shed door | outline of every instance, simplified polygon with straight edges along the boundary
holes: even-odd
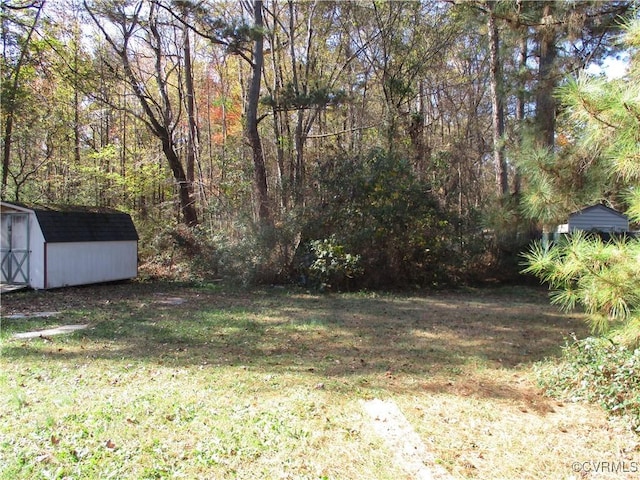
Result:
[[[5,283],[14,284],[29,284],[29,218],[27,213],[6,213],[1,216],[0,241],[0,280]]]

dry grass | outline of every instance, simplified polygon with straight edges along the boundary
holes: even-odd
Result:
[[[586,333],[580,317],[562,315],[548,305],[544,291],[520,288],[441,293],[425,296],[357,294],[321,296],[279,289],[236,291],[222,287],[135,283],[40,292],[14,293],[3,298],[0,340],[0,461],[0,478],[336,478],[408,478],[371,428],[360,400],[376,398],[395,401],[437,460],[455,478],[637,478],[637,472],[592,472],[605,461],[632,471],[639,459],[638,439],[619,425],[608,422],[599,407],[577,404],[563,404],[543,396],[533,383],[532,364],[555,355],[568,332]],[[92,328],[66,336],[16,341],[12,333],[63,324],[89,322]],[[56,318],[8,320],[7,313],[62,311]],[[574,472],[574,461],[584,467]]]

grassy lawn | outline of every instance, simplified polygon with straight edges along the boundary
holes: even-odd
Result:
[[[198,287],[164,283],[135,283],[7,294],[3,297],[0,343],[0,479],[90,478],[279,479],[410,479],[373,428],[361,402],[376,398],[395,402],[439,464],[455,478],[638,478],[638,471],[594,473],[600,462],[618,463],[628,471],[639,461],[638,440],[621,426],[607,421],[599,407],[557,401],[543,396],[535,386],[533,364],[557,355],[568,333],[588,334],[579,316],[562,315],[549,306],[545,291],[521,288],[439,293],[421,297],[380,294],[315,294],[278,288],[244,291],[212,285]],[[13,334],[71,324],[89,324],[88,328],[68,334],[17,340]],[[61,312],[46,318],[9,318],[12,313]],[[574,461],[585,467],[574,472]]]

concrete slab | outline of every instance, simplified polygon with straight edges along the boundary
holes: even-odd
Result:
[[[14,335],[14,338],[19,339],[28,339],[33,338],[46,337],[55,335],[66,334],[74,332],[80,330],[88,328],[90,324],[75,324],[73,325],[65,325],[50,329],[41,330],[37,331],[29,332],[18,333]]]
[[[363,408],[369,416],[376,432],[384,441],[388,449],[394,453],[395,462],[415,480],[452,480],[453,478],[442,466],[437,464],[434,455],[427,448],[404,415],[393,401],[384,401],[377,399],[363,402]]]
[[[52,311],[50,312],[43,312],[21,313],[17,313],[5,316],[4,318],[11,319],[21,319],[38,318],[42,318],[53,317],[61,313],[56,311]]]
[[[28,288],[28,285],[20,284],[10,284],[0,283],[0,295],[3,294]]]

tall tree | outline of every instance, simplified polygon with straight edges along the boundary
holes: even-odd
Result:
[[[198,217],[190,183],[182,160],[179,154],[176,131],[179,121],[179,115],[172,99],[170,76],[173,75],[176,65],[168,62],[175,57],[172,52],[166,52],[166,40],[161,32],[163,24],[157,3],[141,1],[132,3],[116,4],[97,2],[90,5],[85,0],[84,4],[95,24],[120,60],[124,73],[124,77],[143,110],[142,114],[138,116],[160,142],[163,154],[172,172],[178,191],[178,196],[183,222],[191,226],[198,224]],[[151,65],[143,66],[134,51],[141,45],[146,45],[146,52],[150,55]],[[101,18],[106,20],[117,29],[119,38],[115,37],[111,30]],[[152,73],[146,75],[146,68],[150,69]],[[112,65],[111,70],[117,70]],[[180,98],[177,103],[182,103]],[[176,94],[181,95],[180,90]]]
[[[559,131],[557,116],[561,109],[557,104],[555,89],[565,79],[573,77],[590,62],[595,62],[617,47],[610,41],[614,35],[620,32],[621,16],[629,12],[630,2],[602,2],[580,1],[570,5],[559,2],[522,2],[507,21],[527,38],[527,30],[534,41],[533,59],[529,63],[537,61],[535,72],[530,72],[530,88],[534,93],[535,112],[532,131],[524,133],[519,150],[514,153],[527,184],[522,184],[523,194],[522,208],[528,217],[537,219],[542,225],[545,236],[556,221],[569,210],[579,208],[594,198],[587,193],[593,190],[584,187],[601,183],[602,172],[595,168],[586,168],[593,160],[594,152],[577,149],[573,144],[565,142],[565,135],[558,136]]]
[[[191,186],[191,194],[194,195],[195,171],[195,167],[199,150],[200,139],[196,114],[196,95],[194,85],[194,74],[193,69],[191,40],[190,39],[192,33],[188,27],[189,19],[189,13],[187,8],[183,6],[181,14],[184,18],[182,24],[184,69],[185,97],[187,116],[187,147],[186,172],[188,184]]]
[[[11,152],[13,140],[14,126],[20,93],[21,72],[30,58],[31,42],[39,22],[46,0],[40,0],[27,5],[13,5],[9,2],[2,2],[2,11],[1,15],[2,27],[3,55],[4,71],[10,74],[8,78],[2,82],[2,108],[4,115],[3,149],[2,158],[2,173],[0,187],[0,198],[4,199],[8,181],[9,172],[11,164]],[[12,41],[8,38],[11,30],[17,25],[24,25],[25,32]],[[11,13],[27,13],[26,19],[12,22]],[[13,65],[8,63],[9,59],[13,59]],[[10,53],[10,49],[18,49]]]
[[[640,283],[637,278],[640,273],[640,239],[625,239],[607,243],[591,236],[576,234],[566,241],[547,249],[537,245],[527,256],[529,265],[526,271],[537,275],[554,289],[553,301],[570,310],[579,304],[586,309],[594,329],[602,333],[612,328],[622,327],[622,338],[637,345],[640,340]],[[609,173],[606,183],[617,185],[616,190],[627,187],[627,197],[617,198],[614,194],[610,201],[625,202],[630,218],[640,222],[640,168],[637,159],[640,154],[640,138],[638,126],[640,107],[640,71],[637,64],[640,45],[640,22],[634,21],[628,28],[627,41],[634,49],[633,64],[628,78],[612,80],[582,76],[578,80],[567,83],[559,92],[566,108],[567,117],[577,126],[575,141],[585,149],[597,152],[593,164],[584,167],[591,169],[604,164]]]
[[[553,95],[553,91],[559,80],[557,72],[553,70],[557,55],[557,44],[558,28],[553,15],[554,1],[545,1],[541,3],[542,8],[540,24],[537,28],[538,60],[538,84],[536,94],[536,114],[535,121],[538,132],[540,145],[552,148],[555,142],[556,101]]]
[[[566,74],[584,67],[588,61],[595,61],[607,52],[608,40],[611,36],[619,31],[621,16],[627,13],[631,7],[631,2],[622,1],[602,2],[592,1],[560,2],[546,1],[530,2],[520,11],[521,15],[518,21],[527,24],[533,29],[537,50],[537,83],[535,91],[535,102],[536,106],[535,123],[539,146],[551,148],[555,145],[555,134],[557,107],[554,91]]]
[[[245,112],[246,118],[246,135],[251,148],[254,167],[254,181],[258,202],[258,218],[265,223],[272,222],[264,153],[262,146],[262,142],[258,128],[258,107],[260,98],[262,74],[264,61],[263,2],[259,0],[254,0],[252,5],[253,21],[253,53],[251,61],[251,75]]]
[[[497,192],[500,197],[506,196],[509,192],[508,174],[504,143],[504,129],[503,72],[500,51],[500,38],[499,31],[494,13],[495,2],[488,2],[487,7],[488,11],[487,16],[487,26],[489,37],[490,77],[490,88],[492,108],[493,140],[494,161],[496,166]]]

